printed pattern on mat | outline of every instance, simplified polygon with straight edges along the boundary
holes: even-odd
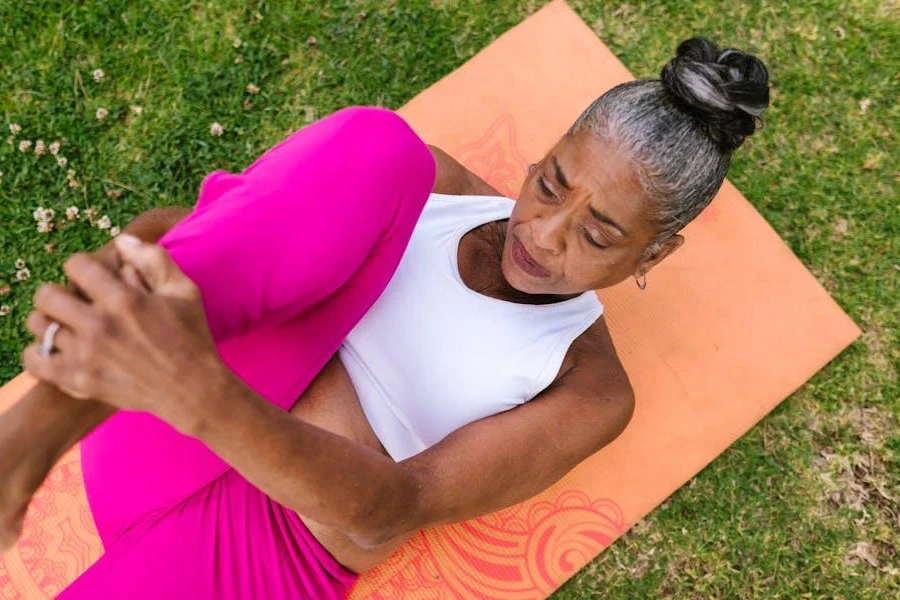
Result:
[[[610,499],[591,500],[582,490],[568,489],[551,500],[530,501],[471,521],[420,532],[386,562],[369,572],[357,584],[350,597],[359,600],[392,600],[421,598],[483,600],[491,599],[522,600],[546,597],[574,572],[588,562],[626,530],[622,509]]]
[[[26,514],[22,536],[16,546],[0,557],[0,597],[4,600],[32,600],[54,597],[101,556],[102,546],[92,519],[84,491],[78,447],[67,453],[54,468],[35,496]]]
[[[462,146],[452,151],[452,155],[467,168],[477,174],[497,189],[501,194],[514,199],[518,197],[521,184],[526,174],[528,162],[518,148],[516,126],[513,116],[504,114],[497,118],[482,136],[473,142]]]

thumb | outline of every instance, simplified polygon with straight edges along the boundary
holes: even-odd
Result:
[[[194,285],[192,281],[182,272],[164,249],[157,244],[145,243],[135,236],[126,233],[122,233],[115,237],[115,243],[123,262],[123,269],[130,265],[140,275],[150,292],[163,295],[187,298],[191,297]]]

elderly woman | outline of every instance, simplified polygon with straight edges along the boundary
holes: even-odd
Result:
[[[517,201],[505,198],[439,149],[427,147],[397,115],[384,109],[356,107],[342,110],[289,136],[240,174],[214,172],[204,180],[194,209],[155,209],[136,218],[125,234],[94,255],[76,254],[64,263],[70,287],[46,284],[39,289],[27,325],[38,338],[22,355],[25,368],[42,381],[0,422],[0,474],[6,482],[0,500],[0,523],[6,545],[16,538],[29,499],[55,460],[80,438],[86,493],[106,553],[59,597],[64,598],[333,598],[343,596],[361,572],[383,560],[418,528],[479,516],[534,496],[619,435],[632,415],[634,394],[615,352],[595,291],[633,276],[643,290],[648,271],[685,242],[677,233],[709,203],[723,182],[733,152],[755,129],[768,101],[767,70],[757,58],[698,38],[683,42],[658,79],[627,82],[598,97],[539,162],[531,165]]]

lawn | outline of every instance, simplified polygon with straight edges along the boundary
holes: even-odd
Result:
[[[900,595],[900,385],[900,285],[900,155],[897,136],[900,131],[900,5],[896,0],[781,2],[670,2],[569,2],[637,77],[655,77],[681,39],[700,34],[759,55],[769,66],[774,88],[765,126],[737,154],[729,177],[866,333],[694,479],[568,582],[554,598],[885,598]],[[138,212],[159,205],[192,205],[202,176],[214,169],[239,170],[292,130],[348,104],[375,104],[395,108],[467,60],[482,47],[541,6],[542,2],[365,1],[271,2],[95,2],[0,0],[0,329],[0,383],[19,373],[19,352],[32,338],[23,325],[39,282],[62,279],[61,261],[71,252],[98,247]]]

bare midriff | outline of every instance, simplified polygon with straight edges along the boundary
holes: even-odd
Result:
[[[335,355],[309,385],[290,412],[297,417],[311,424],[369,447],[389,457],[370,425],[361,407],[357,393],[339,357]],[[362,547],[341,531],[318,523],[300,515],[310,532],[337,561],[352,571],[360,573],[373,567],[388,558],[409,536],[397,538],[386,544],[375,548]]]

